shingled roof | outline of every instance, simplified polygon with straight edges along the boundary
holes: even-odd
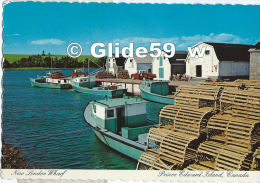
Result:
[[[126,58],[123,57],[121,53],[118,58],[115,58],[115,54],[113,52],[112,56],[113,55],[112,57],[114,57],[116,62],[116,65],[119,66],[124,66],[124,61],[125,63]]]
[[[174,56],[170,58],[169,59],[170,64],[172,64],[179,61],[178,59],[186,59],[187,55],[188,52],[186,51],[176,51]]]
[[[250,58],[250,54],[248,51],[249,49],[254,47],[254,45],[242,44],[235,44],[225,43],[221,43],[203,42],[212,46],[213,46],[217,57],[219,61],[248,61],[249,63]]]
[[[115,57],[116,63],[116,65],[119,66],[124,66],[124,61],[125,63],[126,58],[125,58],[121,56],[122,57],[116,58]]]
[[[153,59],[150,55],[150,53],[144,53],[140,55],[146,55],[146,57],[142,58],[136,56],[136,54],[134,54],[134,61],[135,59],[136,63],[139,63],[152,64]]]

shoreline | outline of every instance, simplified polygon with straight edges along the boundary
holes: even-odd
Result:
[[[18,148],[9,144],[6,144],[3,139],[2,142],[2,151],[1,164],[2,168],[7,169],[33,169],[37,168],[35,167],[28,162],[24,155],[21,155],[21,154]]]
[[[81,69],[83,68],[52,68],[38,67],[24,67],[20,68],[3,68],[4,72],[6,70],[68,70],[77,69]],[[99,69],[97,68],[91,68],[91,67],[88,69]],[[87,68],[83,69],[85,70],[87,70]]]

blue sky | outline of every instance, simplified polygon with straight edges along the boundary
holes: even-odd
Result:
[[[181,5],[151,4],[128,4],[122,3],[118,4],[92,3],[55,3],[27,2],[13,2],[4,6],[4,53],[21,54],[37,54],[44,50],[53,54],[66,54],[66,47],[72,42],[78,42],[83,46],[83,55],[90,55],[90,47],[93,42],[119,42],[121,46],[126,46],[130,42],[134,42],[135,46],[147,46],[152,42],[173,42],[178,50],[187,50],[187,47],[202,41],[238,43],[254,44],[260,40],[260,6],[226,5]]]

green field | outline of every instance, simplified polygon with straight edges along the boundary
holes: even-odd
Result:
[[[33,55],[28,55],[12,54],[4,54],[4,58],[10,63],[16,62],[17,61],[21,59],[22,58],[28,58],[28,57]],[[99,59],[92,56],[88,56],[84,55],[86,56],[81,56],[76,59],[79,59],[77,60],[81,62],[83,61],[87,58],[91,60],[92,62],[97,63],[98,60]],[[51,55],[52,59],[53,58],[57,57],[58,59],[62,57],[66,56],[68,55]],[[49,57],[47,56],[46,56],[44,57]]]

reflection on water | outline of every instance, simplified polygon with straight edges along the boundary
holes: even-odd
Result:
[[[3,100],[3,122],[2,126],[3,130],[3,137],[7,143],[17,146],[30,163],[38,168],[47,168],[58,169],[67,168],[71,169],[75,168],[82,169],[135,169],[136,165],[135,161],[124,156],[107,147],[97,139],[89,126],[84,122],[83,115],[84,108],[89,101],[94,100],[98,100],[98,98],[84,94],[78,93],[71,90],[66,90],[38,88],[34,88],[30,86],[29,78],[37,75],[44,75],[46,71],[42,70],[26,70],[22,71],[16,70],[11,70],[4,73],[3,85],[4,89]],[[154,121],[158,121],[159,110],[164,105],[147,102],[148,118]],[[72,70],[64,70],[65,74],[69,74]]]

